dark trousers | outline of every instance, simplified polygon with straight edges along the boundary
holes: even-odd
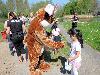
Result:
[[[77,22],[72,22],[72,28],[76,28],[77,26]]]
[[[16,43],[14,45],[16,50],[17,56],[21,56],[21,54],[25,54],[26,53],[24,49],[24,47],[23,40],[22,42]]]

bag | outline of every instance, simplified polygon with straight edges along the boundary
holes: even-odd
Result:
[[[7,38],[7,36],[6,31],[2,31],[1,33],[2,37],[2,39],[6,40]]]
[[[15,44],[23,41],[24,37],[24,34],[21,32],[17,32],[19,33],[12,34],[11,37],[12,42]]]
[[[57,42],[61,42],[61,37],[59,36],[54,36],[54,41]]]
[[[72,67],[73,66],[69,63],[68,59],[65,63],[65,68],[67,71],[71,71]]]

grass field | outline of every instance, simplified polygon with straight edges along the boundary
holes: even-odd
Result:
[[[92,20],[88,22],[79,22],[78,25],[78,29],[80,29],[82,31],[83,35],[84,41],[92,47],[97,50],[100,51],[100,21]],[[65,29],[66,27],[66,31],[71,28],[71,22],[62,22],[61,26],[62,24],[64,27]]]

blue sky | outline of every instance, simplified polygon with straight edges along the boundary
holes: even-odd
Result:
[[[58,4],[63,5],[69,2],[69,0],[53,0],[51,1],[55,4]],[[47,1],[45,0],[28,0],[30,4],[35,3],[41,1]]]
[[[63,5],[69,2],[69,0],[53,0],[51,1],[55,4],[58,4]],[[41,1],[47,1],[45,0],[28,0],[29,2],[29,4],[31,4]],[[3,0],[1,1],[6,2],[8,0]]]

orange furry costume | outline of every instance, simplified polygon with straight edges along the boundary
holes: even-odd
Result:
[[[49,69],[50,65],[49,67],[49,64],[45,63],[45,61],[44,60],[40,61],[40,64],[38,64],[39,58],[42,54],[41,51],[44,46],[46,46],[52,48],[60,48],[64,47],[64,43],[59,42],[55,42],[47,38],[45,34],[45,28],[44,30],[43,25],[42,27],[40,23],[44,18],[45,13],[44,9],[42,9],[37,12],[37,16],[33,19],[30,26],[28,30],[28,33],[26,39],[28,49],[30,64],[30,70],[31,72],[35,72],[37,68],[36,69],[37,65],[39,65],[38,69],[42,70],[40,71],[45,71]],[[34,73],[34,74],[31,75],[38,75]]]

